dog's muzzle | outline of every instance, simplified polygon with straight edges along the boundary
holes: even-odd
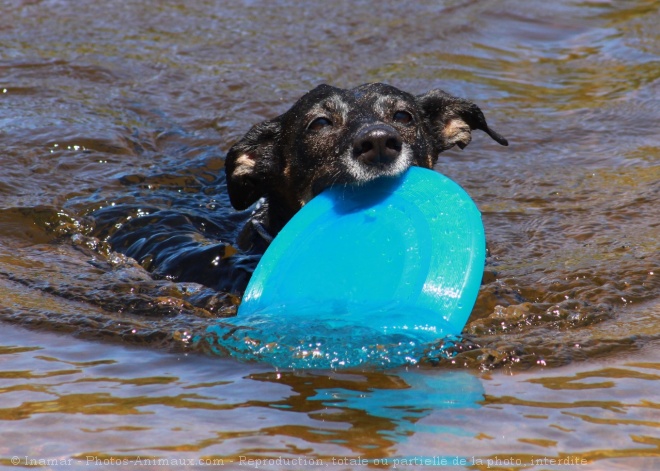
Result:
[[[352,145],[342,157],[347,172],[344,183],[364,183],[380,177],[390,177],[399,175],[409,168],[413,161],[413,152],[410,146],[404,142],[398,131],[393,127],[383,123],[379,123],[366,126],[356,133]]]
[[[395,163],[400,156],[403,143],[400,135],[397,130],[390,126],[383,124],[378,124],[362,129],[355,138],[353,144],[353,157],[360,163],[366,166],[373,166],[383,168],[387,167]]]

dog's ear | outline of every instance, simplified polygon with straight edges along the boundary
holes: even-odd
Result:
[[[269,182],[276,172],[277,163],[274,154],[274,148],[280,134],[281,127],[279,119],[263,122],[252,127],[244,137],[230,148],[225,161],[225,168],[229,198],[233,208],[240,210],[245,209],[254,203],[266,193]]]
[[[494,140],[502,145],[507,146],[509,141],[487,126],[488,125],[482,112],[478,106],[466,100],[452,96],[441,90],[437,89],[416,97],[418,102],[429,121],[436,138],[437,146],[440,152],[448,149],[456,145],[462,149],[466,147],[471,141],[471,131],[477,129],[484,131]]]

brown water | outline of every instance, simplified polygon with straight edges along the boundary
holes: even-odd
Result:
[[[399,469],[427,469],[421,458],[467,459],[455,469],[655,469],[660,467],[659,403],[660,275],[660,50],[658,1],[598,2],[447,1],[443,2],[306,2],[219,2],[196,0],[185,2],[3,1],[0,22],[0,316],[4,336],[0,342],[0,464],[11,467],[11,459],[62,459],[82,468],[95,459],[222,459],[229,469],[255,466],[244,459],[306,458],[324,463],[266,463],[267,469],[365,469],[342,458],[398,461]],[[135,262],[112,251],[105,240],[113,225],[160,209],[217,222],[219,235],[230,239],[243,215],[231,215],[221,177],[224,151],[254,123],[281,113],[299,96],[322,81],[347,88],[369,81],[384,81],[417,94],[437,87],[479,103],[492,126],[511,141],[505,150],[478,134],[468,149],[444,153],[436,168],[464,186],[483,211],[490,254],[480,298],[453,358],[428,359],[412,372],[288,372],[197,352],[207,352],[206,327],[235,312],[236,298],[195,284],[155,278]],[[586,460],[587,464],[533,463],[534,458]],[[94,214],[122,216],[116,222]]]

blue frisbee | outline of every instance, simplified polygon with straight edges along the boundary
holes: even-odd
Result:
[[[474,306],[482,277],[485,259],[485,235],[480,212],[465,190],[445,176],[431,170],[414,167],[397,177],[378,179],[363,185],[336,186],[321,193],[302,208],[273,240],[254,272],[238,310],[237,324],[259,326],[261,322],[284,333],[289,326],[322,326],[326,331],[374,335],[410,334],[421,342],[460,334]],[[359,345],[359,338],[346,340],[352,345]]]

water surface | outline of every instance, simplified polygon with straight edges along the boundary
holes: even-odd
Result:
[[[590,463],[577,469],[653,469],[658,458],[658,346],[660,334],[660,204],[659,1],[599,2],[444,1],[402,2],[266,2],[84,2],[11,0],[3,3],[0,24],[0,314],[3,330],[0,404],[3,438],[0,455],[7,466],[14,455],[42,458],[92,456],[291,457],[499,456],[582,457]],[[253,124],[283,112],[298,97],[321,82],[349,88],[368,81],[383,81],[417,94],[436,87],[479,103],[491,126],[511,141],[506,149],[477,134],[468,148],[443,153],[436,168],[465,187],[483,213],[490,253],[482,288],[463,340],[446,355],[426,357],[412,379],[404,372],[286,372],[218,357],[217,339],[203,336],[208,326],[234,314],[238,299],[231,294],[149,272],[149,267],[113,251],[107,239],[118,226],[164,211],[206,224],[208,240],[228,250],[244,215],[230,210],[222,177],[224,152]],[[484,398],[447,409],[443,385],[453,382]],[[499,469],[567,469],[557,465],[526,465],[502,462]],[[487,469],[475,462],[456,467]],[[360,395],[376,398],[361,407]],[[426,394],[430,404],[414,407]]]

